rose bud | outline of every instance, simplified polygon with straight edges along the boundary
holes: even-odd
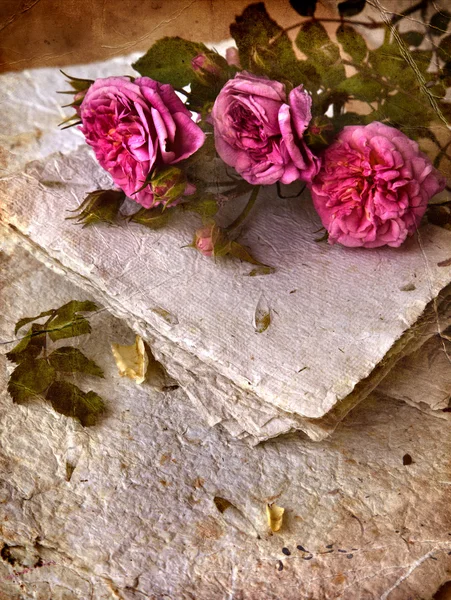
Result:
[[[425,212],[430,198],[445,188],[445,179],[434,167],[428,157],[419,150],[418,144],[396,129],[376,121],[364,126],[346,126],[335,140],[323,153],[323,167],[310,186],[314,206],[329,234],[328,241],[350,247],[374,248],[386,245],[396,247],[400,246],[408,236],[416,231]]]
[[[236,66],[237,68],[241,68],[240,60],[239,55],[238,49],[234,47],[230,47],[226,49],[226,60],[229,66]]]
[[[191,63],[193,70],[200,73],[204,72],[219,76],[221,72],[221,68],[212,59],[212,55],[207,55],[202,53],[198,55],[192,59]]]
[[[202,255],[209,257],[215,255],[215,247],[218,241],[221,237],[221,230],[214,222],[201,228],[196,231],[193,243],[193,245]]]
[[[155,203],[167,205],[174,204],[184,195],[192,195],[196,190],[195,186],[188,183],[182,170],[176,167],[169,167],[165,169],[157,171],[153,174],[150,181]]]

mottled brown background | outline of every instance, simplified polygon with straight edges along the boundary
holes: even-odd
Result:
[[[179,35],[191,40],[200,39],[206,42],[215,42],[230,37],[228,29],[230,23],[250,2],[245,0],[0,0],[0,72],[47,66],[61,66],[100,60],[135,51],[146,51],[155,40],[164,36]],[[281,25],[288,26],[300,19],[287,0],[266,0],[266,5],[271,15],[279,21]],[[334,0],[323,0],[318,7],[318,15],[326,16],[336,4]]]

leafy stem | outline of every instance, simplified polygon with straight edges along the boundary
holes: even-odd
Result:
[[[238,216],[229,226],[224,229],[228,233],[234,230],[242,224],[245,220],[251,211],[256,201],[261,186],[257,185],[259,186],[254,186],[248,201],[242,212]]]

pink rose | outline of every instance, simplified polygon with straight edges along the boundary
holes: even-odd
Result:
[[[101,166],[110,173],[116,185],[145,208],[149,208],[159,203],[149,186],[134,194],[149,178],[149,174],[156,168],[174,164],[190,156],[204,144],[205,135],[192,120],[190,113],[169,84],[161,84],[146,77],[137,78],[132,83],[127,77],[111,77],[96,80],[87,91],[80,108],[80,115],[82,122],[80,129],[85,136],[87,143],[92,147]]]
[[[415,232],[426,210],[429,199],[445,187],[445,180],[433,166],[430,161],[419,149],[417,144],[400,131],[379,122],[373,122],[366,126],[347,126],[324,152],[322,169],[310,187],[314,205],[329,235],[329,242],[352,247],[361,246],[371,248],[387,245],[397,247],[403,243],[407,236]]]
[[[320,161],[309,149],[303,139],[303,135],[311,119],[311,97],[299,86],[291,91],[287,100],[285,86],[281,83],[247,73],[243,71],[227,82],[216,99],[211,115],[215,133],[216,149],[223,161],[234,168],[247,181],[252,184],[270,185],[278,181],[287,184],[299,179],[310,181],[319,171]]]

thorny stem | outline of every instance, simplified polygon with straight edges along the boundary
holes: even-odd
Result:
[[[252,192],[246,205],[244,209],[238,217],[227,227],[225,229],[226,232],[230,232],[235,229],[243,223],[252,209],[254,205],[258,195],[261,186],[257,185],[259,186],[254,186]]]

